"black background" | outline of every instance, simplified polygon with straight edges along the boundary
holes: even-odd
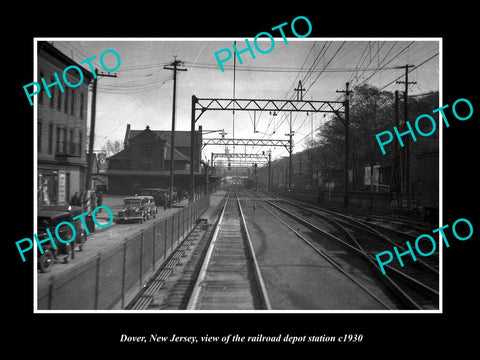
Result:
[[[246,344],[199,344],[195,345],[127,344],[118,342],[122,333],[139,336],[154,333],[161,335],[216,335],[238,334],[242,336],[315,335],[339,336],[351,333],[363,334],[363,342],[354,344],[249,344],[249,348],[279,350],[289,357],[307,349],[310,355],[317,356],[331,352],[380,357],[399,355],[416,357],[420,354],[440,354],[449,349],[460,355],[467,354],[474,346],[478,332],[474,316],[477,312],[477,258],[480,228],[475,207],[478,197],[476,168],[478,164],[476,149],[479,111],[477,74],[478,54],[474,30],[479,20],[474,18],[475,6],[458,3],[422,8],[416,3],[350,4],[346,2],[300,4],[290,3],[258,6],[245,3],[196,4],[178,3],[170,8],[163,3],[145,5],[124,3],[59,5],[50,2],[34,7],[10,8],[2,24],[4,38],[3,65],[3,163],[2,200],[3,256],[4,261],[2,295],[5,301],[3,326],[8,334],[5,344],[22,353],[29,346],[41,356],[54,356],[64,350],[64,356],[132,351],[138,355],[147,353],[166,357],[165,351],[212,351],[229,356],[243,350]],[[444,248],[443,314],[112,314],[85,313],[75,314],[33,314],[32,256],[22,263],[14,242],[34,232],[32,223],[35,192],[33,185],[33,110],[26,101],[22,86],[33,81],[33,37],[234,37],[250,37],[301,15],[308,17],[313,27],[312,37],[443,37],[443,104],[451,104],[459,98],[467,98],[474,106],[474,115],[467,121],[458,121],[451,117],[450,128],[443,130],[443,174],[444,224],[451,224],[459,218],[467,218],[474,224],[474,236],[465,242],[453,240],[449,249]]]

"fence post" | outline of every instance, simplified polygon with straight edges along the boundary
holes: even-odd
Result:
[[[181,214],[182,212],[182,236],[184,239],[185,235],[185,208],[183,208]]]
[[[144,231],[142,231],[140,235],[141,239],[140,240],[140,286],[142,286],[143,274],[142,269],[143,271],[143,241],[144,235],[143,237]]]
[[[164,241],[165,245],[164,250],[164,256],[166,259],[167,255],[167,232],[168,218],[165,218],[164,223],[165,223],[164,230],[165,228],[164,233],[165,231],[164,237]]]
[[[121,308],[123,309],[125,306],[125,292],[126,272],[125,270],[126,266],[126,253],[127,243],[128,242],[124,241],[123,246],[123,250],[122,269],[122,282],[121,287],[122,285],[121,294]]]
[[[177,236],[178,240],[177,241],[177,245],[180,241],[180,236],[181,238],[180,233],[180,212],[177,212],[178,217],[177,230]]]
[[[171,250],[173,250],[174,236],[174,216],[175,215],[171,216],[172,220],[171,225]]]
[[[156,223],[153,224],[153,228],[152,251],[152,271],[155,272],[155,253],[156,247],[155,249],[156,233]]]
[[[188,227],[190,230],[191,218],[191,210],[192,204],[189,204],[187,212],[188,212]]]

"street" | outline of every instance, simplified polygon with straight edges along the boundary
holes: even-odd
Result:
[[[84,243],[82,251],[79,251],[78,247],[75,248],[75,255],[74,259],[69,258],[69,262],[65,264],[63,263],[56,263],[48,273],[44,273],[38,272],[37,282],[39,286],[48,281],[49,278],[68,272],[86,262],[89,261],[100,252],[106,252],[118,246],[118,244],[132,237],[137,233],[154,223],[159,222],[184,207],[188,205],[188,200],[182,200],[169,209],[164,210],[163,207],[158,207],[158,211],[155,218],[149,220],[142,223],[134,222],[119,224],[113,222],[110,226],[103,228],[96,226],[95,232],[88,235],[86,243]],[[123,201],[124,195],[104,195],[102,205],[109,207],[115,216],[123,206]],[[106,224],[110,220],[108,212],[104,211],[100,213],[96,212],[96,219],[101,224]]]

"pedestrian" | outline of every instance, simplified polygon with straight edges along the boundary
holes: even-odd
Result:
[[[90,195],[90,200],[91,208],[92,210],[96,208],[96,194],[94,190],[91,190]]]
[[[79,201],[79,199],[78,192],[75,192],[75,193],[71,199],[70,204],[74,206],[77,206]]]
[[[167,196],[165,193],[163,196],[163,205],[165,211],[167,208]]]
[[[87,209],[87,192],[85,191],[81,191],[79,197],[79,207],[80,205],[83,209],[88,211],[90,209]]]
[[[103,200],[103,196],[102,191],[98,191],[97,196],[97,207],[102,205]],[[100,213],[102,212],[102,208],[101,208],[97,211]]]

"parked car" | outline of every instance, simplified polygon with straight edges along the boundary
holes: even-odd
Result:
[[[183,190],[181,191],[180,191],[179,195],[179,199],[180,201],[186,199],[188,199],[188,191],[184,190]]]
[[[136,191],[137,196],[152,196],[154,197],[156,206],[163,206],[166,200],[168,203],[168,200],[169,190],[165,188],[141,188]]]
[[[139,221],[141,224],[144,221],[156,216],[157,211],[154,199],[152,196],[132,196],[124,198],[124,208],[118,212],[118,216],[114,217],[114,222],[119,223],[127,222],[132,221]]]
[[[145,202],[145,207],[147,210],[147,220],[151,217],[155,218],[157,213],[157,208],[155,200],[153,196],[143,196],[149,201]]]
[[[72,219],[83,212],[82,208],[77,206],[63,205],[56,205],[54,206],[44,206],[38,210],[37,219],[37,236],[40,241],[48,237],[47,228],[49,230],[57,248],[54,248],[50,241],[42,244],[43,254],[37,248],[37,266],[41,272],[49,272],[52,266],[57,262],[68,262],[69,256],[74,259],[74,250],[77,245],[81,251],[87,237],[81,221]],[[55,229],[58,224],[65,221],[71,223],[75,228],[76,235],[74,240],[66,244],[57,240],[55,233]],[[72,229],[67,225],[63,225],[58,228],[59,237],[64,240],[68,240],[72,238]]]

